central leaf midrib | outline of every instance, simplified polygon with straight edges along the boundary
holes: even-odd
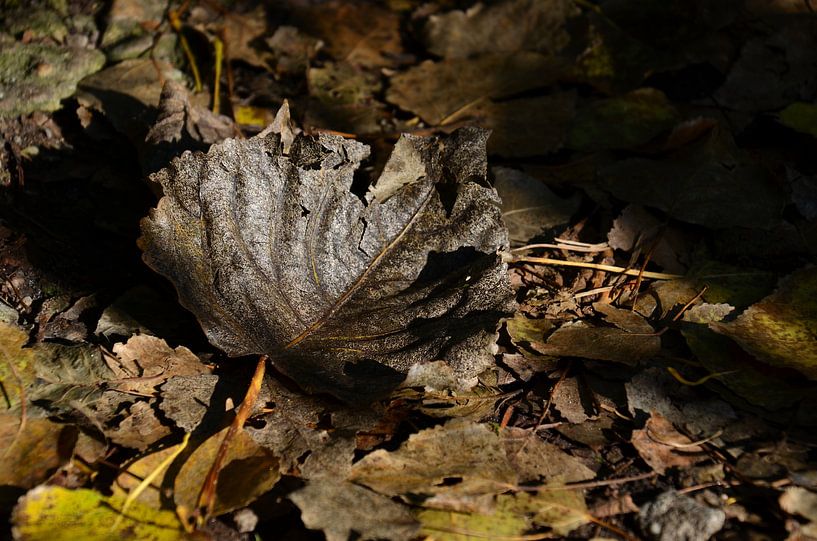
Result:
[[[350,286],[332,305],[326,312],[302,332],[283,347],[284,350],[291,349],[300,343],[322,327],[345,303],[359,288],[368,276],[391,249],[395,247],[413,225],[428,203],[434,191],[433,182],[429,184],[428,192],[422,202],[417,208],[405,225],[395,237],[373,258],[369,264],[360,275]]]

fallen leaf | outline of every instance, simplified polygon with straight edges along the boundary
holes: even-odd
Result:
[[[325,50],[337,60],[368,68],[393,67],[397,64],[402,50],[399,14],[379,6],[360,1],[344,2],[336,0],[314,4],[304,3],[294,9],[289,23],[307,33],[321,39],[326,44]]]
[[[643,429],[634,430],[631,438],[631,442],[643,460],[654,470],[663,476],[667,469],[673,467],[688,468],[695,464],[709,458],[700,445],[691,445],[692,440],[677,431],[669,421],[657,412],[653,412]]]
[[[733,66],[722,86],[714,93],[713,98],[724,107],[741,111],[757,112],[779,109],[795,101],[811,101],[817,91],[817,82],[812,75],[817,64],[817,32],[809,18],[795,18],[782,25],[773,25],[769,33],[746,41],[740,52],[740,56]]]
[[[166,191],[157,208],[142,223],[143,236],[140,240],[146,263],[176,284],[182,304],[195,313],[211,342],[231,355],[268,354],[275,365],[309,390],[329,392],[346,400],[362,402],[388,393],[415,362],[442,357],[452,365],[464,388],[474,385],[478,373],[494,362],[489,350],[498,320],[514,306],[506,269],[496,252],[508,243],[495,191],[478,183],[485,175],[485,131],[461,130],[445,139],[402,136],[390,160],[404,167],[389,166],[363,201],[350,191],[354,172],[368,153],[368,147],[336,136],[296,137],[290,156],[282,155],[278,135],[266,134],[247,140],[228,140],[213,146],[207,154],[186,154],[153,177]]]
[[[280,478],[278,459],[268,450],[258,445],[249,434],[243,431],[235,434],[231,441],[221,470],[219,474],[213,514],[218,515],[246,506],[258,497],[271,489]],[[189,510],[195,509],[204,480],[215,459],[225,435],[230,428],[226,428],[201,443],[190,456],[185,459],[173,481],[173,497],[177,506],[184,506]]]
[[[171,434],[171,430],[158,416],[154,404],[143,401],[133,403],[126,411],[119,412],[123,417],[115,426],[104,431],[106,435],[114,444],[143,451]]]
[[[491,171],[494,178],[493,185],[502,201],[502,214],[508,229],[511,242],[524,243],[553,227],[567,223],[579,207],[580,199],[578,195],[568,198],[560,197],[547,187],[544,183],[517,170],[504,167],[493,167]]]
[[[779,118],[781,123],[799,132],[811,135],[817,137],[817,105],[808,103],[796,102],[789,105],[779,113]]]
[[[595,478],[596,474],[578,459],[568,454],[556,445],[544,441],[539,437],[528,430],[513,427],[509,427],[502,430],[501,434],[507,456],[517,473],[520,483],[542,483],[549,484],[556,481],[567,483],[586,481]]]
[[[569,132],[567,146],[574,149],[589,152],[610,149],[626,149],[640,146],[647,143],[662,133],[671,129],[679,119],[679,114],[662,92],[651,88],[642,88],[624,95],[590,102],[587,106],[578,109]]]
[[[553,390],[550,398],[554,408],[562,418],[566,419],[568,423],[579,424],[584,422],[593,417],[592,404],[592,397],[588,397],[581,387],[577,377],[567,379],[563,380],[559,386]]]
[[[746,351],[761,361],[772,365],[793,368],[812,380],[817,380],[817,342],[814,338],[817,331],[817,267],[807,267],[793,273],[782,280],[774,293],[748,308],[735,321],[711,323],[710,328],[733,339]]]
[[[566,0],[510,0],[490,5],[477,3],[466,11],[457,10],[430,16],[424,28],[424,41],[429,52],[445,58],[465,58],[484,53],[508,53],[520,51],[532,51],[550,54],[556,54],[567,45],[570,39],[565,27],[566,20],[580,13],[574,4]]]
[[[519,157],[540,156],[550,154],[562,148],[568,126],[573,116],[575,95],[569,91],[540,97],[500,101],[483,100],[450,117],[451,122],[463,122],[492,129],[492,134],[488,144],[488,152],[493,155],[499,155],[505,157]]]
[[[524,514],[519,512],[514,498],[510,496],[500,496],[497,500],[497,504],[495,509],[491,514],[467,513],[435,509],[422,509],[417,513],[417,517],[423,527],[421,533],[436,540],[445,541],[468,541],[487,538],[517,538],[530,529],[530,521]]]
[[[667,272],[681,274],[685,272],[686,268],[682,261],[685,250],[684,239],[678,231],[639,205],[628,205],[615,220],[607,236],[609,246],[614,249],[629,252],[637,248],[649,253],[650,260],[658,264]]]
[[[778,221],[785,203],[782,192],[768,177],[763,169],[749,161],[745,152],[738,148],[728,133],[722,129],[716,129],[698,143],[678,151],[668,159],[629,158],[599,169],[602,187],[618,198],[629,202],[657,208],[682,221],[705,226],[714,229],[739,226],[751,228],[768,228]]]
[[[25,417],[23,426],[19,425],[23,420],[19,414],[0,413],[0,441],[4,442],[3,449],[0,453],[0,485],[29,489],[48,479],[56,469],[69,459],[77,434],[75,426],[59,424],[44,418]]]
[[[789,514],[801,516],[809,521],[811,528],[816,528],[815,523],[817,523],[817,493],[805,489],[800,487],[788,487],[779,498],[780,507]]]
[[[86,489],[70,490],[56,486],[40,486],[27,493],[18,503],[12,514],[14,538],[23,541],[69,541],[79,539],[91,541],[128,540],[174,541],[191,540],[194,536],[186,534],[175,513],[171,511],[157,511],[137,503],[132,504],[124,515],[119,512],[125,500],[115,497],[106,497],[98,492]]]
[[[328,541],[346,541],[354,531],[361,540],[376,539],[405,540],[414,538],[418,533],[419,525],[407,506],[395,502],[368,489],[346,482],[321,481],[309,481],[306,486],[292,493],[289,497],[301,511],[301,519],[308,528],[315,530],[323,530]]]
[[[122,390],[149,393],[173,376],[190,376],[210,373],[209,368],[187,348],[183,346],[172,348],[162,339],[147,335],[134,335],[125,343],[115,344],[112,349],[117,359],[109,359],[109,366],[122,381],[116,388]]]
[[[537,345],[536,350],[544,355],[578,357],[590,359],[613,361],[631,365],[654,356],[660,349],[660,337],[655,335],[651,327],[650,333],[635,333],[612,327],[594,327],[580,321],[565,324],[551,334],[546,343]]]
[[[320,40],[304,34],[296,27],[283,25],[277,27],[274,33],[265,40],[272,53],[274,68],[275,72],[280,75],[300,75],[306,72],[310,62],[315,56],[323,44]]]
[[[547,86],[559,78],[568,68],[566,62],[534,53],[522,53],[513,55],[485,55],[474,58],[442,61],[438,62],[426,61],[392,77],[386,95],[387,101],[418,115],[431,125],[447,124],[453,121],[453,117],[466,115],[472,107],[492,98],[501,98],[528,90]],[[529,110],[528,115],[535,111]]]
[[[459,419],[452,419],[442,426],[427,429],[413,435],[396,451],[377,450],[367,455],[353,465],[350,480],[389,496],[404,494],[432,495],[450,492],[460,495],[479,494],[493,494],[507,490],[507,486],[516,484],[517,476],[508,460],[500,438],[485,425]]]

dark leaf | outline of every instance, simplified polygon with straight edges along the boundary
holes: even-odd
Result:
[[[282,154],[279,136],[267,133],[248,140],[227,140],[204,154],[186,154],[152,178],[163,186],[166,195],[142,225],[144,260],[175,283],[182,304],[195,313],[212,343],[233,356],[268,353],[276,366],[309,390],[325,391],[351,401],[366,401],[389,392],[414,363],[435,358],[447,359],[466,388],[476,382],[476,375],[494,360],[488,350],[498,320],[514,306],[505,267],[496,252],[508,243],[496,193],[485,185],[485,131],[462,130],[445,139],[402,136],[379,180],[362,199],[350,190],[355,171],[368,154],[368,146],[334,136],[296,138],[289,156]]]

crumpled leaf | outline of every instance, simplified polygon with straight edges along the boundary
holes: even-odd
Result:
[[[121,390],[149,393],[173,376],[189,376],[210,373],[209,368],[194,354],[187,348],[183,346],[172,348],[163,339],[147,335],[134,335],[125,343],[115,344],[112,349],[118,358],[118,362],[109,361],[109,365],[119,378],[124,381],[117,387]]]
[[[508,244],[496,193],[478,182],[486,175],[484,130],[461,130],[444,139],[402,136],[379,180],[362,201],[350,189],[355,171],[368,152],[366,145],[325,134],[316,139],[300,135],[293,143],[290,157],[281,153],[279,136],[265,133],[249,140],[228,140],[212,147],[207,154],[186,154],[153,177],[165,189],[165,196],[142,224],[141,244],[147,264],[174,282],[182,303],[196,315],[211,342],[231,355],[268,354],[275,365],[307,389],[325,391],[349,401],[367,401],[389,392],[415,362],[444,357],[466,387],[474,385],[477,374],[494,361],[488,349],[499,318],[513,309],[513,301],[505,266],[495,252]]]
[[[634,430],[631,439],[632,444],[645,462],[657,472],[662,475],[671,467],[688,468],[695,464],[708,458],[701,446],[697,445],[690,445],[692,440],[677,431],[668,420],[657,412],[653,412],[643,429]]]
[[[680,150],[668,159],[630,158],[600,169],[601,186],[616,197],[629,202],[657,208],[680,220],[716,229],[739,226],[762,229],[771,227],[778,220],[785,203],[783,193],[767,176],[764,170],[747,159],[746,153],[738,148],[726,130],[714,129],[711,134],[695,145]]]
[[[60,108],[60,100],[73,94],[80,79],[99,70],[105,62],[105,56],[97,50],[74,46],[61,46],[42,43],[22,43],[5,34],[0,34],[0,118],[9,118],[39,110],[52,111]]]
[[[494,186],[502,201],[502,213],[508,229],[511,242],[526,242],[535,236],[550,228],[567,223],[571,217],[578,209],[581,200],[578,194],[568,198],[559,197],[542,182],[517,170],[504,167],[493,167],[492,171],[494,178]]]
[[[439,62],[426,61],[392,77],[386,96],[387,101],[418,115],[431,125],[451,123],[454,114],[465,115],[469,109],[486,100],[500,98],[535,88],[544,87],[558,79],[570,67],[565,61],[533,53],[522,53],[513,55],[485,55],[468,59],[447,60]]]
[[[817,267],[809,266],[793,273],[782,280],[774,293],[748,308],[735,321],[711,323],[710,328],[733,339],[746,351],[761,361],[772,365],[793,368],[812,380],[817,380],[817,312]]]
[[[802,534],[806,536],[814,536],[817,532],[817,493],[805,489],[800,487],[788,487],[785,491],[779,498],[779,502],[781,509],[790,514],[801,516],[809,521],[801,530]]]
[[[308,528],[323,530],[328,541],[345,541],[350,538],[350,533],[355,532],[363,540],[374,539],[405,540],[414,538],[418,532],[418,525],[409,508],[365,488],[346,482],[322,481],[309,481],[305,487],[292,493],[289,497],[301,511],[301,519]]]
[[[108,541],[112,539],[140,541],[172,541],[193,540],[195,536],[186,534],[174,511],[158,511],[134,502],[123,516],[120,512],[124,501],[121,497],[106,497],[96,491],[86,489],[70,490],[56,486],[40,486],[27,493],[15,507],[12,517],[14,538],[20,541],[73,541],[77,539],[92,541]]]
[[[466,11],[457,10],[429,17],[424,30],[426,47],[430,53],[447,58],[465,58],[479,54],[516,52],[522,50],[553,54],[559,52],[571,39],[565,29],[566,19],[577,14],[578,10],[574,3],[567,0],[510,0],[487,6],[479,2]],[[512,33],[506,30],[513,28]]]
[[[491,494],[504,491],[508,485],[516,483],[517,475],[508,460],[500,438],[486,425],[460,419],[452,419],[444,425],[424,430],[413,435],[396,451],[377,450],[365,456],[353,466],[349,480],[369,487],[385,495],[415,494],[434,495],[448,492],[462,495]]]

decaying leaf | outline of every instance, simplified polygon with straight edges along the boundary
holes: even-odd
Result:
[[[558,79],[568,68],[564,61],[534,53],[525,53],[514,55],[486,55],[468,59],[449,60],[438,62],[427,61],[392,77],[386,96],[388,101],[423,118],[428,123],[433,125],[449,123],[455,115],[466,115],[469,109],[483,101],[504,97],[535,88],[542,88]]]
[[[692,440],[677,431],[668,420],[654,411],[643,429],[633,431],[631,442],[645,462],[657,472],[663,475],[669,467],[687,468],[707,458],[701,446],[693,444]]]
[[[173,376],[190,376],[210,373],[209,368],[205,365],[187,348],[183,346],[172,348],[162,339],[147,335],[134,335],[125,343],[115,344],[112,349],[117,356],[116,360],[109,359],[108,365],[121,380],[117,389],[145,393],[150,392]]]
[[[491,494],[503,491],[504,487],[517,482],[517,475],[508,460],[500,438],[485,425],[459,419],[452,419],[444,425],[414,434],[396,451],[377,450],[367,455],[353,466],[350,480],[367,486],[385,495],[416,494],[430,495],[451,492],[462,495]]]
[[[626,159],[599,170],[602,186],[620,199],[660,209],[680,220],[717,229],[738,226],[753,228],[769,228],[778,220],[784,204],[784,197],[780,189],[772,182],[761,168],[749,160],[746,152],[738,148],[731,136],[722,129],[715,129],[699,143],[680,150],[668,159],[661,160],[642,158]]]
[[[53,473],[55,469],[67,461],[76,438],[76,429],[68,425],[58,424],[44,418],[26,418],[22,427],[20,414],[1,413],[0,418],[0,442],[3,442],[3,448],[0,452],[0,485],[18,487],[29,489],[44,481]]]
[[[638,314],[622,309],[607,306],[605,314],[609,322],[614,323],[616,327],[591,326],[583,322],[565,324],[550,335],[546,343],[536,345],[536,350],[546,355],[579,357],[592,359],[613,361],[633,365],[656,354],[660,348],[660,338],[651,327]],[[628,328],[615,318],[627,319]]]
[[[425,39],[429,52],[447,58],[464,58],[484,53],[510,53],[524,50],[553,54],[559,52],[570,40],[564,26],[566,19],[578,13],[577,6],[566,0],[510,0],[487,6],[479,2],[466,11],[457,10],[429,17],[425,30]]]
[[[466,387],[473,385],[477,374],[494,360],[487,349],[499,318],[514,306],[505,268],[496,251],[508,244],[496,192],[480,183],[486,178],[485,132],[469,128],[443,139],[402,136],[383,174],[362,200],[350,190],[355,170],[368,154],[366,145],[329,135],[296,137],[289,156],[282,154],[279,136],[267,132],[249,140],[228,140],[213,146],[207,154],[186,154],[153,177],[166,191],[157,208],[142,222],[144,259],[150,266],[173,281],[182,303],[196,315],[212,343],[231,355],[268,354],[275,365],[308,389],[325,391],[350,401],[366,401],[389,392],[415,362],[444,357]]]
[[[737,342],[748,352],[760,360],[775,366],[789,367],[799,371],[811,380],[817,380],[817,307],[817,268],[809,266],[793,273],[781,281],[778,288],[774,293],[748,308],[735,321],[714,323],[709,326],[714,330],[731,338]]]
[[[56,486],[40,486],[27,493],[16,506],[12,517],[14,538],[21,541],[72,541],[78,539],[93,541],[125,540],[178,541],[195,539],[193,535],[186,534],[175,512],[154,510],[137,503],[132,504],[125,514],[120,513],[124,500],[119,497],[106,497],[96,491],[86,489],[70,490]]]
[[[418,531],[418,524],[408,507],[395,502],[386,497],[354,484],[346,482],[321,481],[309,481],[305,487],[294,492],[289,497],[301,511],[301,519],[308,528],[323,530],[328,541],[346,541],[354,531],[362,540],[375,539],[406,540],[414,538]]]
[[[606,149],[625,149],[639,146],[648,142],[661,133],[670,129],[679,119],[678,113],[664,94],[656,89],[642,88],[622,96],[594,102],[578,111],[568,137],[568,145],[572,148],[585,151],[594,151]]]
[[[569,483],[585,481],[595,478],[595,473],[578,459],[566,453],[556,445],[544,441],[539,437],[527,430],[509,427],[502,430],[503,441],[508,458],[516,470],[520,482],[552,483],[556,482]]]
[[[817,534],[817,493],[805,489],[800,487],[788,487],[779,499],[780,507],[787,513],[800,516],[808,520],[808,523],[803,526],[801,530],[802,534],[808,537],[812,537]]]
[[[494,167],[491,171],[494,177],[494,186],[502,201],[502,214],[508,228],[510,241],[524,243],[552,227],[566,223],[578,209],[580,201],[578,196],[567,198],[559,197],[542,182],[517,170],[504,167]]]

